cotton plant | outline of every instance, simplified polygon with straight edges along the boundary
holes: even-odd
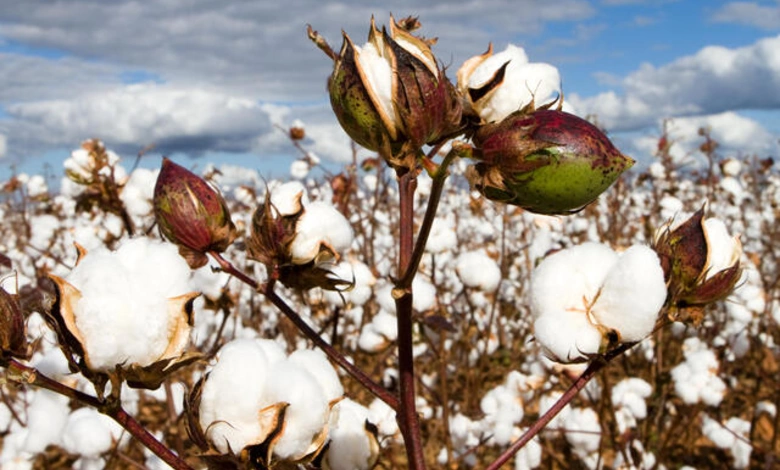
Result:
[[[703,210],[686,219],[680,217],[695,186],[689,183],[666,184],[667,168],[654,166],[648,178],[666,189],[650,196],[621,192],[599,198],[633,164],[597,126],[576,115],[564,100],[558,71],[551,65],[531,62],[517,45],[473,57],[458,69],[454,84],[433,51],[434,40],[418,35],[416,18],[391,19],[386,28],[371,20],[367,42],[358,45],[346,32],[338,52],[310,27],[309,35],[334,63],[327,89],[336,118],[350,138],[375,155],[318,186],[307,172],[318,162],[312,152],[292,164],[293,182],[261,181],[251,169],[209,167],[203,176],[166,157],[159,170],[124,173],[117,156],[97,140],[87,141],[66,163],[65,195],[54,196],[51,207],[26,217],[35,229],[26,253],[7,242],[26,289],[0,291],[2,363],[11,381],[43,387],[64,396],[28,394],[35,428],[48,408],[57,425],[53,431],[4,438],[3,466],[29,464],[35,452],[52,443],[79,454],[78,466],[87,468],[104,464],[101,455],[116,446],[116,427],[91,410],[101,410],[151,451],[143,456],[150,467],[192,468],[193,462],[240,468],[307,466],[332,469],[403,465],[414,469],[456,465],[533,468],[543,465],[555,439],[589,468],[602,464],[602,428],[613,424],[588,405],[568,406],[581,390],[614,406],[618,432],[640,432],[639,422],[663,407],[647,408],[652,385],[635,376],[611,385],[591,378],[624,353],[628,364],[656,361],[655,350],[683,342],[684,361],[671,371],[677,401],[715,404],[724,397],[693,395],[697,385],[723,390],[714,349],[684,338],[697,326],[709,328],[708,308],[729,295],[748,270],[739,239],[729,233],[756,226],[734,224],[735,210],[723,221],[706,217]],[[131,416],[140,412],[136,387],[155,389],[146,399],[180,401],[183,383],[195,383],[184,410],[171,406],[171,417],[185,420],[194,454],[178,455],[165,445],[167,433],[147,431]],[[644,464],[653,465],[654,454],[637,438],[619,444],[618,452],[645,453]],[[738,169],[724,161],[722,191],[736,198]],[[28,315],[33,306],[45,313],[55,331],[39,341],[40,316]],[[625,209],[627,219],[644,221],[628,236],[629,227],[606,230]],[[748,289],[740,300],[756,317],[761,306],[747,298],[760,291]],[[659,214],[676,218],[647,241]],[[40,359],[47,347],[59,354],[56,367]],[[305,136],[301,122],[289,129],[294,145]],[[30,296],[29,289],[43,273],[55,282],[52,290],[46,280]],[[42,261],[30,261],[34,247],[50,254]],[[727,307],[735,326],[746,312]],[[733,444],[732,453],[744,461],[744,450]],[[38,181],[27,192],[43,194]],[[79,443],[75,434],[96,437]],[[83,405],[72,411],[67,400]]]

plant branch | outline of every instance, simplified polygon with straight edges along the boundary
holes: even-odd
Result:
[[[546,412],[516,441],[492,463],[484,470],[497,470],[506,463],[521,449],[543,429],[551,420],[557,416],[586,385],[595,375],[605,367],[614,359],[638,343],[624,343],[618,346],[614,349],[595,359],[589,364],[587,368],[547,412]]]
[[[326,341],[301,318],[274,290],[274,283],[270,282],[262,285],[239,270],[217,252],[209,252],[219,264],[223,271],[234,276],[244,283],[261,293],[290,320],[294,323],[299,330],[331,359],[348,373],[358,382],[394,410],[399,410],[399,400],[392,394],[369,377],[359,368],[347,360],[342,354]]]
[[[396,306],[398,337],[399,384],[400,406],[397,416],[399,427],[403,435],[410,470],[425,470],[424,455],[419,420],[416,409],[415,380],[413,350],[413,297],[411,284],[414,274],[406,286],[398,282],[393,292]],[[411,268],[413,251],[414,223],[414,194],[416,187],[416,170],[411,170],[399,176],[400,230],[398,276],[404,276]]]
[[[93,396],[67,386],[42,374],[37,370],[11,359],[2,365],[6,368],[8,379],[18,383],[36,386],[59,394],[92,407],[112,418],[142,444],[175,470],[193,470],[193,468],[153,436],[136,420],[123,409],[119,403],[109,405]]]
[[[449,174],[447,169],[453,161],[458,157],[463,157],[467,158],[471,153],[471,147],[463,143],[456,141],[452,143],[452,147],[442,162],[431,174],[432,182],[431,191],[425,213],[408,266],[405,269],[397,285],[398,288],[406,289],[410,287],[419,267],[438,208],[445,182]]]

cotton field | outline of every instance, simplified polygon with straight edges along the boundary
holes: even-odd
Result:
[[[335,174],[324,171],[313,156],[294,162],[289,180],[265,180],[252,168],[205,166],[202,161],[178,160],[223,195],[228,219],[217,222],[231,242],[200,259],[164,239],[155,218],[155,187],[160,171],[139,168],[93,139],[72,152],[56,176],[18,174],[3,182],[1,216],[3,382],[0,409],[1,468],[169,468],[160,453],[171,452],[184,468],[406,468],[408,463],[394,401],[399,393],[399,324],[396,315],[399,208],[396,175],[374,160],[356,161]],[[559,401],[590,364],[603,363],[568,404],[507,461],[505,468],[770,468],[778,456],[779,320],[778,282],[780,179],[771,157],[719,154],[713,146],[682,159],[672,158],[671,144],[661,137],[656,158],[643,170],[631,170],[595,202],[568,216],[540,215],[490,200],[468,188],[468,159],[453,162],[414,282],[411,334],[418,414],[425,461],[432,468],[487,468]],[[710,292],[695,291],[670,310],[657,242],[702,209],[708,264],[699,282],[705,284],[738,262],[740,276],[731,295],[695,303]],[[414,228],[418,231],[435,184],[424,170],[417,178]],[[337,354],[384,394],[356,380],[331,354]],[[269,260],[279,260],[281,248],[289,258],[283,272],[268,272]],[[335,350],[324,354],[312,333]],[[258,233],[277,233],[270,241]]]

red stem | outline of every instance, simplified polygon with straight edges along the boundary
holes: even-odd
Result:
[[[497,470],[506,463],[521,449],[532,439],[554,418],[555,418],[587,384],[593,377],[614,359],[638,343],[624,343],[600,357],[593,360],[586,369],[556,402],[550,409],[546,412],[516,441],[493,462],[484,470]]]
[[[112,418],[126,430],[136,439],[175,470],[195,470],[146,430],[143,426],[124,410],[119,403],[113,404],[106,403],[95,397],[69,387],[40,373],[35,369],[24,365],[10,358],[5,366],[7,370],[7,377],[19,383],[33,385],[62,395],[92,407]]]
[[[397,416],[399,427],[403,435],[410,469],[417,470],[425,469],[423,448],[419,422],[416,409],[415,382],[413,352],[413,299],[411,281],[405,286],[398,285],[393,293],[396,302],[398,335],[397,343],[399,360],[400,406]],[[414,246],[414,194],[416,187],[416,175],[413,170],[399,176],[400,225],[398,277],[402,278],[410,267]]]

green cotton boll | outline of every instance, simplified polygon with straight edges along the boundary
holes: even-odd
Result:
[[[475,157],[481,161],[469,170],[467,175],[473,187],[489,199],[516,205],[532,212],[544,214],[566,214],[578,211],[598,197],[625,171],[633,165],[634,161],[617,150],[602,131],[585,120],[571,114],[560,111],[543,109],[529,113],[522,111],[515,113],[498,123],[482,126],[474,136]]]

